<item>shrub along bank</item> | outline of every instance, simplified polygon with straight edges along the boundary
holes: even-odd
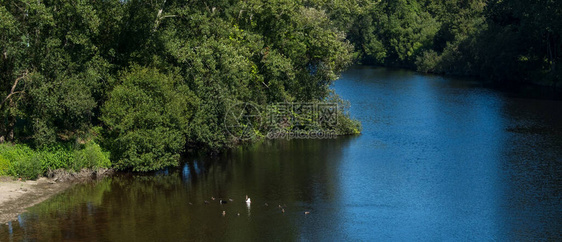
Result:
[[[111,164],[108,152],[104,152],[98,144],[94,142],[89,142],[83,145],[68,145],[58,144],[49,148],[35,150],[26,145],[19,144],[15,145],[9,144],[0,144],[0,175],[5,175],[27,179],[35,179],[39,176],[44,175],[50,170],[63,169],[78,171],[84,168],[94,169],[101,168],[110,168]]]

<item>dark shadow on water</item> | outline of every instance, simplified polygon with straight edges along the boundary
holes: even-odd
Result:
[[[239,147],[219,156],[197,156],[186,158],[180,167],[162,170],[149,175],[121,174],[91,183],[78,185],[68,191],[30,209],[28,213],[21,215],[20,220],[0,227],[0,240],[36,239],[41,241],[56,240],[148,241],[158,240],[171,241],[190,239],[197,240],[265,240],[330,239],[315,227],[320,225],[324,231],[337,231],[337,216],[330,215],[330,219],[320,219],[316,216],[305,216],[304,211],[320,212],[331,207],[326,205],[339,199],[337,168],[341,153],[354,137],[343,137],[336,140],[310,141],[306,140],[280,141],[267,141],[249,146]],[[252,203],[249,208],[244,201],[246,194],[252,198]],[[285,213],[281,212],[279,205],[283,206]],[[228,203],[219,204],[221,199]],[[222,217],[222,211],[226,212],[226,216]],[[311,222],[314,228],[308,228]]]

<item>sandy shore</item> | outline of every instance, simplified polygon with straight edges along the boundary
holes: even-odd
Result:
[[[51,178],[42,177],[34,181],[23,181],[15,180],[10,177],[0,177],[0,224],[9,222],[17,219],[17,215],[23,213],[28,208],[44,201],[50,197],[63,191],[78,183],[101,178],[113,174],[113,169],[99,168],[101,169],[84,169],[79,172],[69,172],[61,169],[50,172],[46,175]]]
[[[55,182],[53,179],[41,178],[35,181],[17,181],[10,177],[0,177],[0,223],[5,223],[16,219],[18,214],[24,213],[26,208],[33,206],[45,200],[53,195],[63,191],[72,186],[72,183],[68,182]]]

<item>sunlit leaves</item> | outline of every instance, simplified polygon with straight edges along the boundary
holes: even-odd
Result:
[[[120,85],[116,86],[103,108],[103,120],[108,127],[111,139],[112,157],[117,167],[121,169],[132,169],[138,171],[144,171],[158,169],[168,166],[176,165],[179,161],[179,155],[185,146],[186,133],[192,113],[195,108],[195,100],[188,88],[180,83],[177,75],[160,73],[155,69],[135,66],[130,71],[123,74]]]
[[[233,1],[172,0],[166,1],[66,1],[54,0],[42,1],[19,0],[0,2],[1,55],[0,72],[1,79],[0,94],[7,96],[15,79],[26,73],[31,73],[18,87],[18,98],[11,106],[1,107],[3,122],[0,126],[0,138],[15,130],[17,140],[30,141],[38,147],[49,146],[56,142],[74,139],[81,142],[81,137],[95,129],[106,129],[100,134],[96,133],[103,147],[110,150],[116,166],[121,169],[152,170],[175,164],[179,153],[187,146],[205,147],[215,150],[232,144],[233,140],[226,132],[223,122],[227,108],[237,102],[267,103],[323,100],[328,96],[330,84],[351,61],[352,48],[344,32],[325,10],[330,3],[323,1],[263,0]],[[337,3],[353,9],[361,8],[356,4]]]

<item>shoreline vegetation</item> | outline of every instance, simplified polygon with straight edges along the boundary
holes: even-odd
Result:
[[[97,170],[111,168],[111,164],[108,152],[103,152],[100,146],[92,141],[88,143],[74,147],[60,143],[52,147],[40,149],[33,149],[24,144],[0,144],[0,176],[10,176],[26,180],[30,179],[33,180],[43,176],[53,177],[53,174],[59,174],[61,169],[70,172],[80,172],[85,169]]]
[[[328,102],[345,103],[328,87],[352,62],[353,47],[345,38],[345,33],[337,29],[321,6],[308,6],[300,1],[246,1],[234,2],[218,1],[209,6],[208,1],[115,1],[70,3],[54,1],[10,1],[0,3],[1,57],[0,70],[2,102],[0,108],[1,173],[19,178],[34,179],[50,170],[107,167],[122,171],[147,172],[178,165],[182,153],[193,148],[216,151],[238,144],[264,138],[265,127],[253,127],[251,131],[257,134],[250,140],[241,140],[227,132],[224,122],[229,108],[240,102],[264,106],[271,103],[317,103]],[[339,136],[361,132],[359,123],[349,118],[342,105],[338,125],[328,128]],[[290,124],[287,128],[300,128]]]
[[[345,103],[329,87],[351,63],[385,66],[398,66],[427,73],[448,74],[478,77],[508,86],[523,82],[560,87],[561,69],[556,67],[562,47],[562,1],[498,0],[465,0],[443,1],[415,0],[386,1],[364,0],[335,1],[311,0],[187,1],[84,1],[76,4],[64,1],[18,1],[0,2],[0,174],[25,179],[35,179],[57,169],[72,171],[102,168],[139,172],[154,171],[179,164],[180,155],[193,148],[217,151],[242,143],[263,139],[268,129],[280,127],[281,122],[262,127],[251,127],[252,139],[243,141],[227,132],[225,126],[229,108],[238,103],[252,103],[262,106],[273,103],[338,103],[338,125],[331,127],[321,127],[340,136],[361,133],[360,123],[350,118]],[[290,125],[282,127],[288,131],[302,127]]]

